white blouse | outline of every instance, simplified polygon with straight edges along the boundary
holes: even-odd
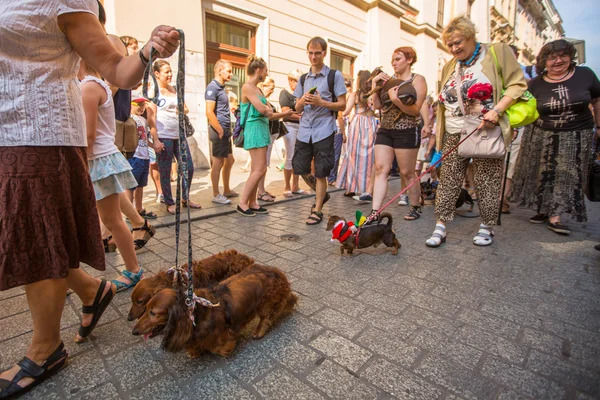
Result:
[[[58,16],[66,13],[85,12],[98,15],[97,0],[21,0],[15,1],[1,0],[0,5],[0,146],[74,146],[83,147],[87,145],[84,116],[79,85],[76,77],[79,67],[80,57],[73,49],[58,25]]]

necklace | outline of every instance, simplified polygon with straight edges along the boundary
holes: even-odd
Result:
[[[476,46],[473,55],[467,60],[465,61],[459,60],[459,64],[469,66],[473,65],[476,60],[481,52],[481,43],[477,41]]]
[[[561,77],[557,78],[553,78],[549,76],[548,72],[546,72],[546,78],[553,81],[560,81],[567,77],[571,72],[571,69],[569,68],[566,73]]]

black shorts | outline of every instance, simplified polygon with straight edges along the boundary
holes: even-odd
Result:
[[[212,145],[212,149],[211,153],[213,157],[218,158],[227,158],[229,154],[232,154],[232,145],[231,136],[226,136],[220,139],[210,139]],[[213,129],[211,126],[209,129]]]
[[[377,132],[376,136],[375,145],[383,145],[397,149],[415,149],[420,147],[421,141],[421,129],[418,127],[399,130],[396,130],[380,128]]]
[[[295,174],[300,175],[306,175],[311,173],[311,162],[314,157],[315,163],[315,178],[323,178],[328,177],[334,165],[335,156],[334,145],[334,132],[330,136],[318,142],[314,143],[311,141],[307,143],[296,140],[295,149],[292,161],[292,166]]]

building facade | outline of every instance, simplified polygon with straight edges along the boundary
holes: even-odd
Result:
[[[107,31],[119,35],[131,35],[142,41],[147,40],[151,28],[159,24],[168,24],[183,29],[186,35],[186,100],[196,132],[191,143],[195,166],[209,167],[207,124],[205,113],[204,89],[213,77],[213,65],[220,57],[230,60],[234,67],[234,78],[227,86],[238,95],[245,78],[244,65],[248,55],[253,53],[264,58],[268,63],[271,77],[275,80],[276,90],[272,98],[275,104],[279,93],[287,84],[287,73],[296,67],[306,72],[309,66],[305,45],[312,36],[323,36],[329,44],[326,64],[343,72],[346,77],[353,78],[359,70],[383,66],[389,73],[392,51],[399,46],[412,46],[417,50],[418,60],[413,71],[425,75],[430,93],[437,93],[441,68],[450,58],[440,37],[443,27],[454,15],[469,14],[479,29],[479,41],[490,41],[490,11],[489,0],[267,0],[260,2],[248,0],[175,0],[171,2],[152,0],[103,0],[107,13]],[[243,160],[247,157],[246,152],[235,151],[236,158]],[[173,57],[171,64],[176,74],[177,58]]]

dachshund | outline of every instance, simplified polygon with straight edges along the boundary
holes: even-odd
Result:
[[[192,262],[194,287],[197,288],[206,287],[219,282],[241,271],[254,264],[253,259],[232,249],[211,256],[202,260]],[[141,280],[134,289],[131,295],[132,304],[128,316],[129,321],[139,318],[144,312],[147,304],[151,298],[161,290],[173,286],[173,278],[172,271],[168,270],[164,270],[151,277]],[[186,264],[181,267],[186,271],[188,266]],[[187,281],[183,283],[187,286]]]
[[[354,228],[352,223],[347,223],[345,219],[335,215],[330,217],[327,224],[326,231],[332,231],[332,242],[335,238],[341,242],[340,250],[342,255],[345,251],[352,255],[354,248],[377,247],[382,242],[388,247],[392,247],[392,254],[397,256],[398,250],[401,246],[392,228],[392,217],[390,213],[380,213],[375,223],[362,226],[359,232]],[[387,218],[387,224],[381,224],[383,218]],[[356,239],[358,233],[358,244]]]
[[[174,352],[185,350],[190,358],[198,358],[202,353],[208,352],[226,357],[234,350],[245,326],[258,316],[259,322],[253,333],[253,338],[258,339],[263,337],[274,322],[291,311],[297,302],[297,296],[292,293],[290,284],[285,274],[279,269],[256,264],[210,288],[195,289],[196,296],[204,299],[203,304],[197,304],[193,312],[194,322],[190,317],[189,309],[186,304],[186,296],[183,292],[172,289],[163,289],[154,296],[147,305],[145,312],[136,324],[132,332],[135,335],[143,335],[145,339],[164,333],[162,346],[165,350]]]

